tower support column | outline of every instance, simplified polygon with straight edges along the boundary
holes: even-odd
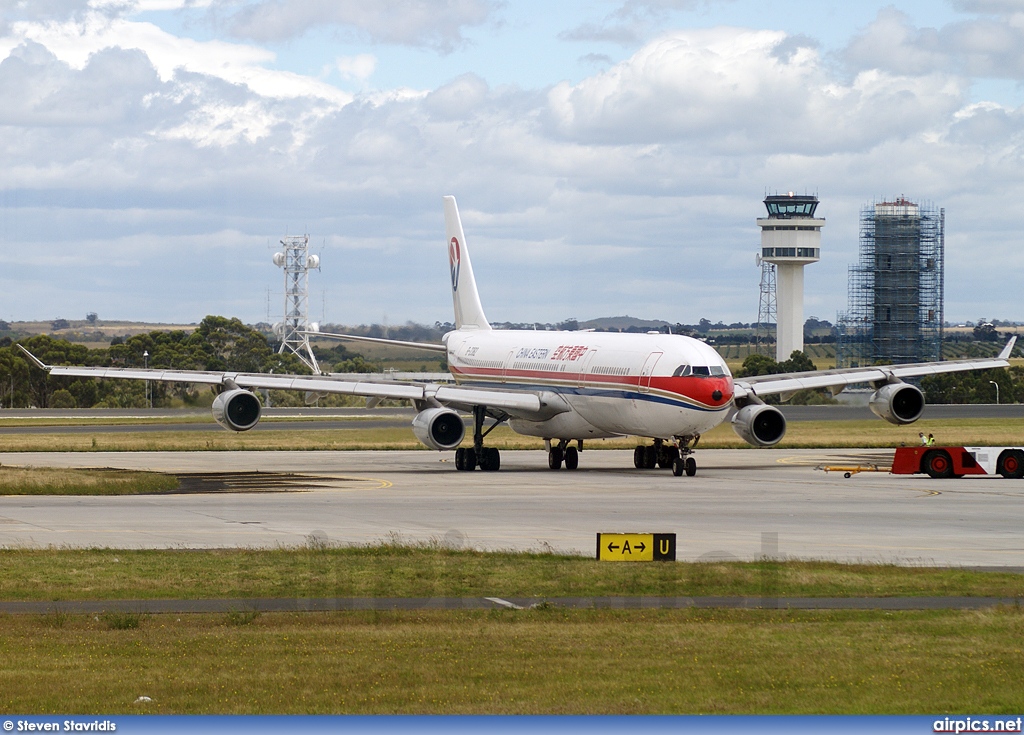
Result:
[[[781,362],[788,359],[793,351],[803,351],[804,298],[804,280],[803,265],[788,263],[779,263],[777,267],[777,344],[776,359]]]

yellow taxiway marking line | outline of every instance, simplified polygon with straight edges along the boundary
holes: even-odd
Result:
[[[318,475],[316,476],[311,476],[323,481],[361,482],[366,483],[378,483],[374,489],[385,489],[393,487],[393,482],[380,478],[362,477],[338,475]]]
[[[778,464],[794,466],[811,466],[815,467],[825,465],[831,462],[839,462],[846,461],[851,463],[864,462],[860,466],[877,467],[881,469],[883,466],[887,471],[890,466],[885,466],[883,462],[870,462],[871,457],[854,457],[839,452],[830,454],[782,457],[774,461]]]

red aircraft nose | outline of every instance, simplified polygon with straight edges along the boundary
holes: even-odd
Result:
[[[708,380],[711,385],[710,402],[712,405],[719,406],[726,404],[733,399],[734,392],[733,381],[730,376],[729,378],[713,378]]]

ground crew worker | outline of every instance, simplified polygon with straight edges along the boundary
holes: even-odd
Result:
[[[926,441],[926,446],[934,446],[935,440],[933,434],[929,434]]]
[[[919,432],[920,445],[923,446],[927,446],[927,440],[923,432],[921,432],[920,434]]]

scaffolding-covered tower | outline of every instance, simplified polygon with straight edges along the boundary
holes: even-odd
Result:
[[[920,205],[901,197],[894,201],[875,203],[862,208],[860,223],[860,261],[849,268],[848,295],[848,311],[839,315],[837,322],[837,367],[852,367],[876,364],[896,364],[940,360],[943,335],[944,271],[944,211],[929,204]]]
[[[273,263],[284,270],[285,290],[284,320],[274,325],[274,329],[281,342],[278,352],[283,353],[287,350],[294,354],[316,374],[320,372],[315,356],[310,346],[306,331],[317,331],[318,325],[308,323],[308,276],[310,270],[319,268],[319,256],[308,253],[308,236],[287,236],[280,241],[285,251],[274,253]]]

